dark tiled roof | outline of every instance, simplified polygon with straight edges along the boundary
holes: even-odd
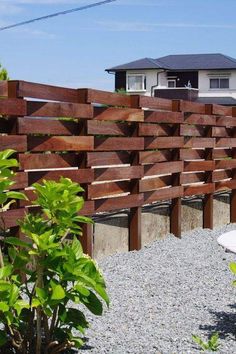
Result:
[[[232,106],[231,105],[235,106],[236,104],[236,99],[235,99],[232,97],[199,97],[196,101],[200,103],[209,104],[213,104],[228,105]]]
[[[142,69],[155,69],[178,70],[197,70],[204,69],[208,70],[210,69],[214,70],[219,69],[236,69],[236,59],[222,54],[198,54],[176,55],[170,55],[162,57],[155,59],[149,58],[145,58],[111,68],[105,71],[114,71]]]

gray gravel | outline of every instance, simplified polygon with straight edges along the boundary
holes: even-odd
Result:
[[[184,235],[180,241],[171,235],[166,239],[155,242],[140,251],[122,254],[118,254],[108,257],[99,264],[105,276],[111,301],[110,309],[101,317],[89,317],[91,328],[86,332],[87,346],[78,353],[115,354],[192,354],[200,352],[199,347],[192,341],[191,334],[200,335],[205,341],[214,332],[218,331],[220,336],[220,348],[219,353],[226,354],[236,353],[236,289],[232,285],[233,276],[228,268],[229,262],[236,260],[236,254],[226,253],[216,242],[217,236],[224,232],[236,229],[236,224],[232,224],[213,231],[198,229]]]

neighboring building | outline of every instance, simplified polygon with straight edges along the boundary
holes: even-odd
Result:
[[[149,96],[154,96],[166,98],[180,98],[199,101],[205,103],[215,103],[227,105],[236,105],[236,59],[222,54],[189,54],[185,55],[170,55],[156,59],[149,58],[145,58],[111,68],[106,69],[107,73],[115,73],[115,90],[123,89],[132,94],[141,94]]]

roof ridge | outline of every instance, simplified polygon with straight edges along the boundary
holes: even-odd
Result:
[[[221,55],[225,57],[234,63],[236,63],[236,59],[232,57],[227,55],[221,54]]]
[[[146,57],[145,59],[146,59],[151,63],[155,65],[159,68],[163,68],[157,63],[157,59],[150,58]]]

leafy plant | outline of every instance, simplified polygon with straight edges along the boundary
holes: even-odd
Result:
[[[192,335],[192,338],[194,341],[196,343],[201,347],[202,351],[210,351],[214,352],[218,351],[220,345],[219,342],[219,334],[217,333],[213,333],[207,342],[203,341],[200,337],[196,335]]]
[[[0,62],[0,80],[10,80],[10,78],[9,78],[7,70],[3,67],[2,66]]]
[[[35,205],[40,206],[41,212],[34,214],[28,214],[19,222],[21,230],[26,237],[25,241],[12,236],[5,237],[4,241],[8,246],[8,255],[2,256],[2,262],[0,268],[0,324],[5,328],[0,330],[0,347],[6,352],[7,347],[14,348],[17,353],[52,354],[58,353],[71,348],[79,348],[83,343],[82,337],[89,325],[82,310],[83,305],[95,315],[102,315],[103,309],[102,299],[109,306],[109,301],[103,277],[96,264],[90,257],[84,254],[78,238],[81,234],[81,228],[80,223],[91,222],[90,218],[77,215],[84,203],[83,198],[79,195],[83,190],[79,185],[66,178],[61,177],[60,182],[50,181],[45,181],[41,184],[33,184],[36,196]],[[9,180],[12,176],[12,172],[5,178],[8,178],[0,193],[1,200],[15,196],[10,192],[4,192],[9,186]],[[8,159],[9,167],[16,166],[18,162]],[[2,161],[0,157],[0,169],[2,173]],[[21,273],[25,275],[22,280]]]
[[[235,262],[231,262],[229,266],[230,269],[233,274],[236,275],[236,263]],[[235,287],[236,284],[236,281],[235,279],[232,283]]]

